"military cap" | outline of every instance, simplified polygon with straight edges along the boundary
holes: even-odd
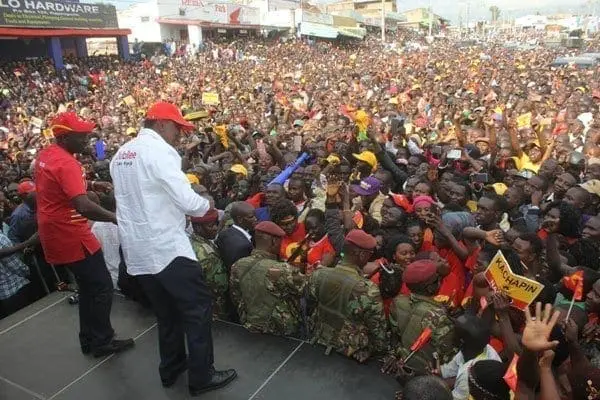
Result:
[[[216,209],[212,208],[213,209],[208,210],[204,216],[200,217],[191,217],[192,224],[193,223],[198,223],[202,224],[205,223],[209,223],[218,221],[218,213]]]
[[[362,230],[357,229],[353,229],[347,234],[345,238],[345,242],[352,244],[362,249],[371,250],[375,248],[377,244],[376,239]]]
[[[406,268],[403,274],[402,278],[404,283],[409,284],[416,284],[423,283],[429,281],[436,275],[437,271],[436,265],[433,261],[429,260],[418,260],[409,264]]]
[[[278,237],[282,237],[286,236],[285,231],[276,224],[274,222],[268,221],[261,221],[263,222],[258,223],[255,228],[255,232],[262,232],[272,236]]]

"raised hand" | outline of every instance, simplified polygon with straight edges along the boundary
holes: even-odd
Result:
[[[535,317],[532,317],[529,308],[525,308],[526,324],[522,337],[522,345],[533,352],[538,352],[553,349],[560,343],[557,341],[548,341],[549,337],[552,330],[556,324],[560,314],[559,310],[553,312],[551,304],[546,304],[542,315],[542,306],[540,302],[537,302],[535,308]]]

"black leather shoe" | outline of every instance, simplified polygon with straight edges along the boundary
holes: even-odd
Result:
[[[91,353],[91,347],[88,345],[81,345],[81,352],[85,355],[87,355]]]
[[[97,358],[124,351],[133,347],[134,345],[134,339],[127,339],[123,340],[112,340],[109,344],[93,349],[93,356]]]
[[[200,387],[189,387],[189,392],[191,396],[197,396],[203,393],[221,388],[227,385],[231,382],[237,377],[237,372],[233,369],[222,371],[214,371],[210,379],[207,383]]]
[[[165,379],[161,378],[162,386],[166,388],[168,388],[174,385],[181,374],[187,370],[188,366],[187,367],[187,362],[184,362],[175,372],[171,377]]]

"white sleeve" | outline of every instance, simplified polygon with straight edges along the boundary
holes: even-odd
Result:
[[[468,373],[468,368],[464,368],[457,376],[455,382],[454,387],[452,392],[453,400],[468,400],[469,398]]]
[[[460,365],[462,364],[462,359],[461,352],[457,353],[451,361],[447,363],[440,366],[440,371],[442,378],[446,379],[449,378],[456,377],[458,373]]]
[[[181,158],[170,155],[157,162],[153,160],[151,167],[152,174],[161,184],[161,185],[176,206],[187,215],[198,217],[203,216],[210,209],[210,204],[207,199],[197,194],[193,191],[189,182],[181,169]]]

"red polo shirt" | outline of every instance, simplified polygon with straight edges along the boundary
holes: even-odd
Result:
[[[73,156],[55,143],[40,153],[36,164],[35,177],[37,196],[37,216],[40,240],[48,263],[58,265],[71,263],[83,260],[85,256],[84,248],[90,255],[96,253],[102,246],[92,233],[86,218],[79,214],[71,205],[71,200],[76,197],[87,193],[86,189],[85,172],[81,164]]]

